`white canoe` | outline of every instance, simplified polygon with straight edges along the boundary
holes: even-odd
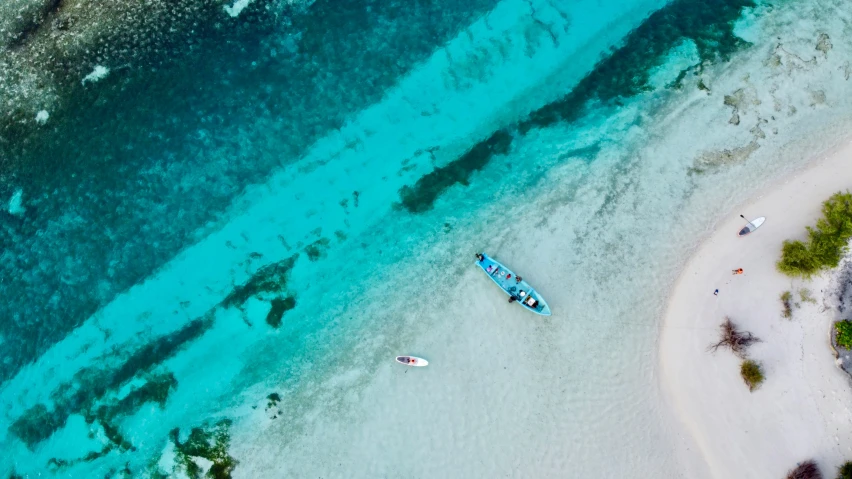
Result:
[[[428,365],[428,361],[424,359],[412,356],[397,356],[396,359],[397,362],[408,366],[421,367]]]

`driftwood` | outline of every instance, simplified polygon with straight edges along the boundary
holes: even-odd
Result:
[[[808,460],[798,464],[796,468],[790,471],[786,477],[786,479],[824,479],[814,460]]]
[[[720,340],[716,343],[708,347],[708,351],[714,352],[721,347],[729,347],[738,357],[745,358],[747,348],[752,344],[756,342],[760,342],[760,339],[755,336],[750,332],[737,330],[736,325],[727,316],[720,326]]]

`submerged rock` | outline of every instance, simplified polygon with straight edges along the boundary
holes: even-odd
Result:
[[[826,57],[828,52],[832,49],[833,46],[831,42],[829,35],[825,33],[821,33],[817,40],[816,50],[821,51]]]
[[[744,146],[731,149],[725,149],[718,151],[702,153],[695,161],[691,171],[694,173],[702,173],[711,170],[715,170],[721,167],[741,162],[747,158],[761,146],[755,140]]]
[[[735,125],[739,125],[740,123],[740,118],[737,112],[733,112],[732,116],[729,121],[730,124]]]
[[[23,189],[17,188],[13,194],[9,202],[8,209],[9,213],[16,216],[23,216],[26,210],[23,204]]]

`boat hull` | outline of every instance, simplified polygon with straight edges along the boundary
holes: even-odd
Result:
[[[551,316],[551,311],[547,303],[535,289],[524,280],[518,281],[515,273],[498,261],[483,253],[483,260],[476,263],[508,296],[518,298],[518,303],[527,310],[536,314],[547,316]],[[535,304],[535,307],[530,304],[531,298]]]

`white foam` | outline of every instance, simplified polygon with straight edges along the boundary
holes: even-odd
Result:
[[[49,118],[49,113],[45,110],[40,110],[36,115],[35,120],[37,123],[42,124],[42,125],[46,123]]]
[[[255,0],[236,0],[232,6],[224,6],[224,10],[233,18],[238,17],[243,10]]]
[[[96,65],[91,73],[85,76],[82,80],[82,84],[86,85],[86,82],[92,82],[92,83],[100,81],[108,75],[110,71],[108,68],[100,65]]]

